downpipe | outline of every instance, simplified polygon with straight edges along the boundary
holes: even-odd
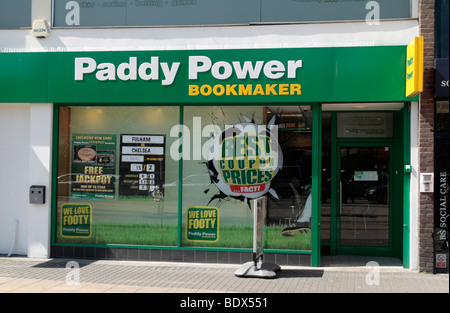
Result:
[[[15,219],[14,228],[13,238],[9,254],[6,256],[9,257],[11,256],[15,246],[16,242],[17,233],[18,223],[19,223],[18,219]]]

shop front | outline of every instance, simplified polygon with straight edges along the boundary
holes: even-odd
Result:
[[[435,170],[434,171],[434,187],[435,185],[434,204],[435,219],[434,222],[434,273],[448,273],[449,266],[448,264],[449,256],[448,233],[448,207],[449,199],[448,195],[449,191],[449,166],[448,162],[449,158],[449,83],[449,63],[448,58],[435,59],[435,91],[434,95],[435,113],[434,153]]]
[[[383,104],[373,104],[373,111],[361,112],[353,110],[323,112],[323,121],[327,126],[323,131],[322,152],[323,150],[322,169],[321,228],[322,254],[327,252],[333,255],[367,255],[396,257],[408,262],[407,250],[408,242],[404,242],[404,226],[408,225],[409,189],[408,157],[409,153],[408,131],[409,127],[408,104],[398,103],[389,103],[390,110],[382,109]]]
[[[43,61],[47,78],[45,82],[37,81],[30,75],[28,81],[45,86],[39,102],[53,103],[51,223],[51,256],[196,262],[243,263],[251,260],[253,233],[253,215],[250,204],[253,199],[264,197],[266,205],[264,248],[268,258],[279,264],[320,266],[320,254],[376,255],[398,257],[408,268],[409,254],[410,102],[418,99],[406,96],[406,46],[401,46],[372,47],[169,51],[66,52],[20,54],[22,69],[36,61]]]

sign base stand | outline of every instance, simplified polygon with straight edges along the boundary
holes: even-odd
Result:
[[[252,261],[244,264],[239,269],[235,271],[235,275],[239,277],[243,277],[264,278],[275,278],[277,271],[281,270],[280,266],[276,264],[270,263],[257,263]]]
[[[265,197],[260,197],[260,198],[252,200],[252,205],[254,214],[253,241],[253,261],[246,263],[239,269],[235,271],[235,275],[239,277],[271,278],[276,277],[276,272],[282,269],[278,265],[270,263],[264,263],[263,260],[264,257],[263,252],[264,223],[266,215],[266,201]]]

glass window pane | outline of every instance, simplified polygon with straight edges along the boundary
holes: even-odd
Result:
[[[312,112],[310,106],[216,106],[212,107],[198,106],[184,108],[184,120],[185,132],[191,136],[183,141],[183,227],[182,246],[191,246],[234,248],[251,248],[253,244],[253,215],[248,202],[260,196],[267,196],[267,208],[265,224],[265,249],[310,250],[311,184],[311,142]],[[218,216],[216,229],[208,228],[206,219],[201,220],[202,210]],[[209,235],[201,236],[204,229]],[[269,127],[272,123],[277,127]]]
[[[75,1],[60,1],[54,1],[54,26],[60,27],[126,26],[199,25],[238,24],[246,24],[252,22],[259,22],[260,0],[248,0],[244,1],[238,0],[172,0],[168,1],[154,0],[116,1],[92,0],[79,3]]]
[[[346,20],[357,21],[372,20],[375,18],[383,19],[402,18],[409,18],[411,14],[410,11],[410,0],[378,0],[368,4],[368,1],[340,1],[336,0],[332,1],[316,0],[262,0],[262,11],[261,18],[262,22],[289,22],[312,21],[331,21]]]
[[[4,0],[0,2],[0,28],[12,28],[27,27],[31,27],[31,0]]]
[[[340,226],[340,246],[388,247],[389,243],[389,203],[390,195],[389,176],[390,172],[389,157],[390,150],[389,147],[358,147],[351,146],[347,147],[342,147],[340,151],[341,157],[340,177],[341,189]]]
[[[444,136],[448,136],[449,132],[449,101],[436,101],[436,121],[435,132],[437,136],[444,135]]]
[[[393,112],[346,112],[337,114],[337,138],[385,138],[393,136]]]
[[[137,26],[156,26],[165,25],[169,26],[190,25],[228,25],[258,23],[271,23],[319,21],[366,21],[370,23],[377,19],[387,19],[410,18],[411,14],[410,6],[411,0],[382,0],[374,1],[368,5],[368,1],[347,1],[301,0],[193,0],[172,0],[168,1],[154,0],[115,1],[93,0],[80,2],[76,1],[54,1],[54,27]]]
[[[124,107],[74,106],[72,107],[60,107],[59,114],[58,181],[57,222],[56,242],[63,243],[123,244],[175,246],[177,241],[178,201],[178,162],[169,157],[168,149],[178,138],[169,136],[172,126],[178,124],[179,107]]]

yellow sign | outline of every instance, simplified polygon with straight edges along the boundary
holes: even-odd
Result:
[[[423,91],[423,62],[424,44],[424,40],[422,36],[420,37],[415,37],[410,43],[407,47],[407,53],[406,76],[406,97],[413,97],[419,94]]]
[[[69,238],[89,238],[92,233],[92,205],[85,203],[66,203],[62,204],[60,213],[61,219],[61,236]]]
[[[219,239],[219,209],[215,207],[192,206],[187,209],[186,216],[186,232],[187,240],[201,242],[201,241],[210,242],[217,242]]]

